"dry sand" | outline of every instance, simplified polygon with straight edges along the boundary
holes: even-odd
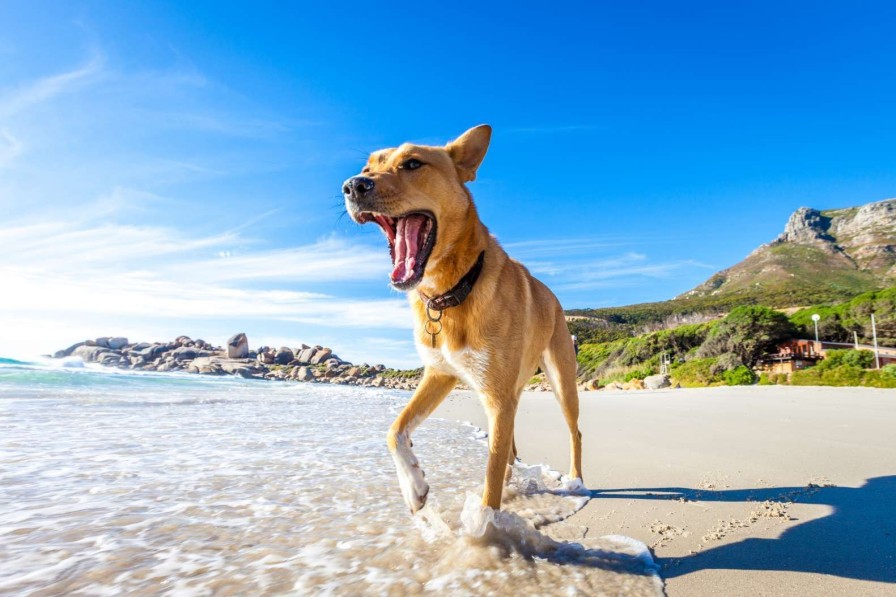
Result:
[[[595,498],[553,533],[566,540],[622,533],[645,542],[653,551],[670,597],[686,596],[847,595],[896,595],[896,391],[859,388],[734,387],[709,389],[581,393],[581,428],[584,440],[584,476]],[[565,472],[569,464],[567,430],[557,405],[550,393],[524,393],[517,418],[516,439],[521,458],[530,464],[545,463]],[[454,392],[433,416],[468,421],[487,429],[485,414],[477,399],[468,392]]]

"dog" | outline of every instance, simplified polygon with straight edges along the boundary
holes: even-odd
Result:
[[[425,367],[420,384],[387,433],[387,444],[395,463],[402,495],[412,514],[424,507],[429,489],[412,447],[411,434],[437,407],[460,380],[477,393],[487,413],[489,451],[482,504],[499,510],[504,483],[509,480],[517,453],[514,438],[514,421],[523,388],[539,366],[546,374],[559,403],[570,432],[571,460],[569,477],[581,481],[581,434],[578,427],[579,407],[576,380],[577,364],[573,342],[557,297],[519,262],[511,259],[481,221],[466,183],[473,181],[489,147],[492,128],[480,124],[443,147],[406,144],[372,153],[361,173],[346,180],[342,188],[347,212],[358,225],[375,221],[386,235],[392,260],[391,285],[407,293],[414,317],[414,342]]]

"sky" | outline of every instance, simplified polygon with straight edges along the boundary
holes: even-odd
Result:
[[[49,353],[85,338],[121,334],[133,340],[166,340],[185,334],[221,345],[233,333],[246,332],[252,346],[327,345],[348,361],[417,367],[406,298],[388,286],[389,256],[379,228],[356,226],[344,213],[340,184],[361,169],[370,151],[404,142],[444,144],[478,123],[493,125],[492,145],[471,189],[482,219],[507,250],[554,290],[565,308],[603,307],[669,299],[688,290],[781,233],[789,214],[802,205],[825,209],[858,205],[896,196],[896,82],[896,5],[888,2],[614,3],[378,3],[54,2],[5,0],[0,12],[0,357]]]

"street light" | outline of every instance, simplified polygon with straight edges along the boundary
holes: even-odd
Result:
[[[818,326],[818,322],[820,319],[820,315],[818,314],[813,314],[811,317],[814,323],[815,331],[815,342],[818,343],[819,341]]]

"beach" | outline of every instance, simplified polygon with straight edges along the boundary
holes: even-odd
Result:
[[[487,450],[480,430],[444,419],[431,419],[413,436],[431,488],[426,508],[412,517],[403,501],[384,437],[390,423],[411,396],[405,391],[170,373],[143,373],[55,360],[27,363],[0,358],[0,545],[0,595],[271,595],[558,594],[660,596],[663,587],[647,547],[620,534],[567,543],[537,531],[547,523],[555,531],[590,499],[578,489],[566,489],[562,476],[546,468],[519,464],[500,513],[480,507],[481,477]]]
[[[630,536],[651,546],[669,597],[723,595],[896,595],[896,391],[862,388],[776,387],[755,386],[627,392],[582,392],[580,424],[584,445],[583,475],[593,498],[561,528],[566,540],[617,534]],[[545,463],[564,472],[568,466],[568,434],[559,409],[551,393],[524,393],[516,419],[516,442],[521,459],[530,464]],[[454,392],[433,416],[466,421],[487,429],[483,408],[470,392]]]

